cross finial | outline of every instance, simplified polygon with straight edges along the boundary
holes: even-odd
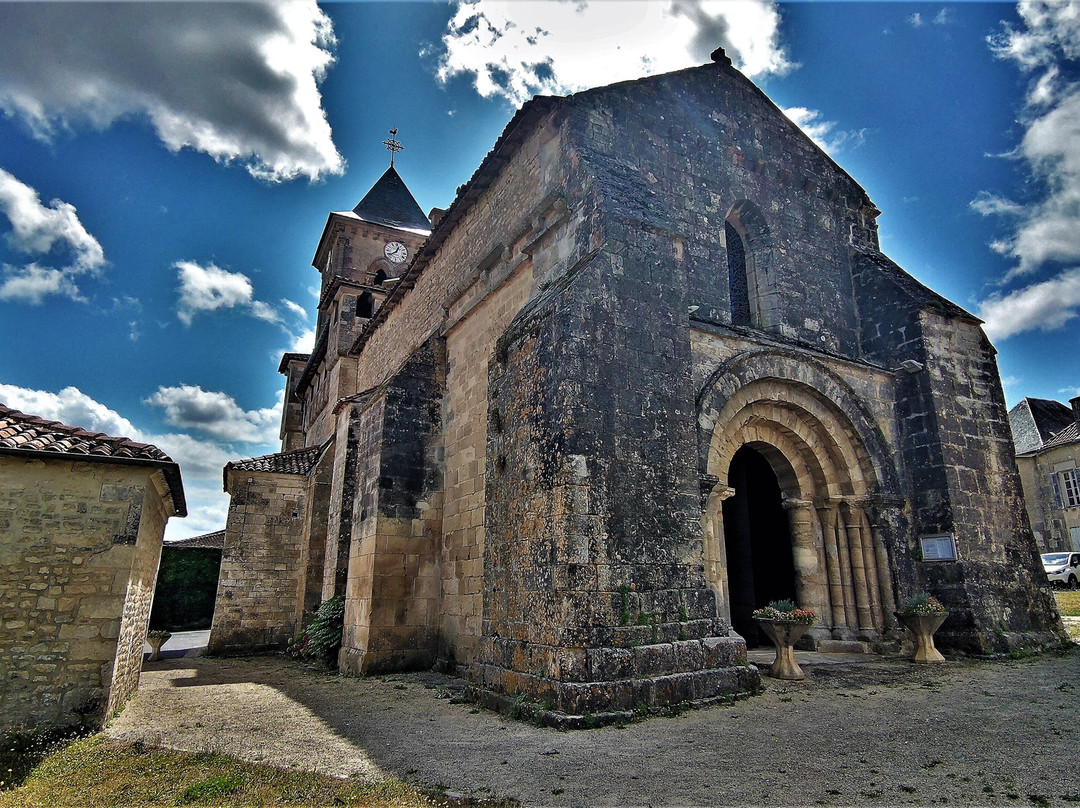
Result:
[[[388,131],[391,137],[383,141],[383,145],[391,152],[391,167],[394,167],[394,158],[396,153],[402,151],[404,147],[401,144],[396,138],[398,131],[397,127]]]

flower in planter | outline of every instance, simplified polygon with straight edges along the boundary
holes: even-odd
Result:
[[[771,601],[768,606],[754,611],[752,615],[753,619],[804,624],[808,625],[814,623],[816,619],[816,614],[812,609],[796,606],[791,600]]]
[[[919,593],[907,599],[899,611],[905,614],[930,615],[938,615],[947,613],[947,609],[935,598],[925,593]]]
[[[158,629],[160,630],[154,630],[148,631],[147,636],[148,639],[156,639],[160,638],[166,641],[172,636],[171,632]]]

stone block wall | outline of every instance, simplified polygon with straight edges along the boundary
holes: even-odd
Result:
[[[358,464],[353,523],[358,527],[354,536],[346,605],[346,624],[339,661],[340,670],[357,673],[431,667],[438,651],[438,632],[441,592],[439,551],[442,532],[443,477],[440,403],[445,383],[445,359],[442,340],[431,340],[416,353],[395,378],[370,399],[359,421],[365,428],[358,434]]]
[[[1017,458],[1021,475],[1026,504],[1033,528],[1041,542],[1040,549],[1045,552],[1059,552],[1077,549],[1075,533],[1080,532],[1080,507],[1064,507],[1052,479],[1055,472],[1076,467],[1080,462],[1080,444],[1074,442]]]
[[[682,240],[687,303],[699,307],[694,316],[703,321],[732,324],[725,221],[731,213],[747,239],[751,296],[757,313],[751,325],[790,340],[850,356],[859,356],[858,330],[852,306],[850,247],[877,244],[875,209],[864,191],[775,107],[755,85],[729,67],[717,66],[690,69],[644,81],[623,83],[574,95],[572,107],[583,112],[574,143],[596,171],[606,204],[633,219],[664,228]]]
[[[924,590],[939,598],[953,612],[937,634],[941,645],[977,652],[1008,650],[1019,645],[1053,643],[1060,635],[1060,626],[1028,523],[994,351],[975,318],[920,285],[880,254],[867,253],[856,257],[855,296],[861,315],[862,341],[867,357],[896,371],[896,419],[910,526],[894,551],[899,601]],[[927,561],[922,558],[920,536],[953,534],[957,547],[958,561]],[[904,359],[919,363],[910,372],[899,367]]]
[[[229,470],[226,490],[231,495],[215,611],[208,646],[209,653],[233,653],[284,648],[296,631],[302,615],[298,607],[298,594],[305,568],[300,564],[308,477],[297,474],[274,474],[237,470]]]
[[[947,488],[947,521],[922,526],[926,532],[950,532],[956,536],[958,562],[917,562],[919,577],[948,605],[958,610],[939,631],[944,642],[978,651],[1007,650],[1023,644],[1045,643],[1061,632],[1055,604],[1044,575],[1024,505],[1007,414],[992,346],[976,323],[946,318],[935,312],[922,311],[919,324],[926,351],[925,389],[933,417]]]
[[[142,652],[167,515],[160,473],[151,469],[99,463],[29,460],[0,456],[0,646],[0,704],[0,730],[12,726],[67,725],[83,722],[100,725],[135,691],[142,660]]]

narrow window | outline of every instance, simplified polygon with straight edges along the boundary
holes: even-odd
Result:
[[[375,285],[381,285],[387,278],[387,274],[383,269],[379,269],[375,274],[372,279],[372,283]]]
[[[1075,507],[1080,506],[1080,476],[1075,468],[1060,473],[1061,485],[1060,491],[1061,497],[1064,507]]]
[[[729,276],[729,285],[731,316],[733,325],[751,325],[751,316],[746,261],[745,243],[735,227],[728,220],[725,224],[725,233],[727,248],[727,257]]]
[[[356,313],[358,317],[367,319],[373,316],[374,312],[374,299],[371,293],[365,292],[357,298]]]

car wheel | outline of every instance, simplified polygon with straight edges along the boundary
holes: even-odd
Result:
[[[1076,577],[1071,575],[1068,581],[1068,586],[1067,584],[1069,590],[1076,590],[1078,586],[1078,581]]]

